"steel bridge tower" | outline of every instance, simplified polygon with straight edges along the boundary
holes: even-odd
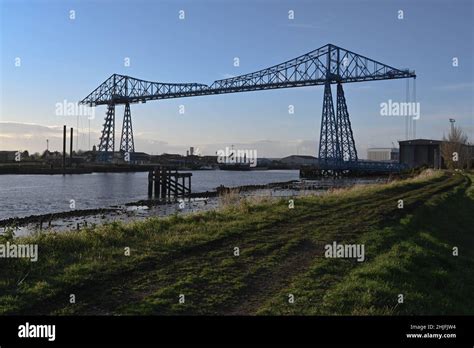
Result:
[[[115,148],[115,104],[109,103],[107,107],[107,111],[105,121],[103,125],[102,133],[100,138],[99,149],[98,148],[100,160],[109,160],[110,151],[113,155]]]
[[[322,160],[328,164],[333,164],[339,162],[341,158],[340,143],[338,128],[338,121],[335,114],[330,82],[328,80],[325,84],[324,90],[323,105],[321,124],[320,138],[319,147],[319,159]]]
[[[134,147],[134,140],[132,126],[132,122],[130,108],[130,104],[127,102],[125,105],[125,110],[124,114],[122,130],[121,141],[120,151],[124,153],[131,153],[135,152]]]
[[[107,108],[107,112],[100,139],[99,148],[99,159],[103,161],[110,160],[115,150],[115,104],[109,103]],[[134,141],[130,108],[130,104],[126,102],[125,107],[122,129],[120,147],[120,153],[135,153],[134,145]]]
[[[328,164],[336,164],[346,162],[357,162],[358,160],[356,148],[343,89],[341,82],[337,84],[336,114],[335,114],[330,82],[326,82],[324,90],[323,105],[321,121],[321,126],[319,148],[319,160]]]
[[[321,170],[330,173],[337,173],[359,167],[365,170],[376,164],[359,162],[343,87],[343,83],[375,81],[397,79],[416,78],[415,72],[407,69],[398,69],[332,44],[328,44],[313,51],[283,63],[251,73],[215,81],[210,85],[195,83],[167,83],[147,81],[123,75],[113,74],[79,103],[92,106],[107,105],[107,112],[100,140],[99,150],[101,159],[110,159],[110,153],[115,151],[114,141],[115,129],[115,105],[124,103],[125,109],[120,146],[120,152],[131,153],[135,151],[130,108],[130,103],[141,103],[152,100],[221,94],[273,89],[323,85],[324,89],[319,148],[319,166]],[[331,87],[332,83],[336,85],[336,101],[334,104]]]
[[[358,158],[350,120],[343,88],[341,83],[337,83],[337,116],[336,120],[339,139],[340,153],[340,160],[350,162],[357,162]]]

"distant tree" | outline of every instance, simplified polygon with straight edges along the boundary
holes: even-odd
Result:
[[[459,169],[468,168],[470,164],[470,156],[468,142],[468,137],[462,129],[461,127],[453,126],[450,131],[447,138],[443,135],[443,142],[441,145],[441,154],[444,160],[445,165],[449,169]]]
[[[41,154],[39,152],[35,152],[31,157],[32,160],[37,160],[41,159]]]

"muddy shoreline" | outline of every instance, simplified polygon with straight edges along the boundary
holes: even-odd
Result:
[[[365,184],[376,183],[387,179],[374,180],[373,178],[358,181],[328,180],[296,180],[256,185],[247,185],[232,187],[219,186],[214,191],[196,192],[181,198],[173,198],[170,202],[157,199],[145,199],[107,207],[56,212],[45,214],[32,215],[24,217],[14,217],[0,220],[0,234],[10,228],[14,230],[16,235],[28,235],[35,232],[48,231],[62,232],[82,229],[88,227],[114,222],[129,222],[142,220],[151,217],[163,217],[178,213],[191,213],[212,210],[218,208],[221,203],[219,197],[228,194],[236,194],[242,197],[256,195],[283,197],[298,195],[303,191],[323,192],[334,188],[349,187],[359,183]]]
[[[58,212],[46,214],[32,215],[24,217],[16,217],[0,220],[0,228],[15,227],[24,226],[30,224],[38,224],[39,229],[51,227],[51,222],[55,220],[98,215],[104,215],[123,210],[123,207],[143,206],[150,207],[162,205],[168,205],[178,202],[178,198],[171,201],[163,201],[156,199],[149,199],[125,203],[121,206],[114,206],[103,208],[84,209]],[[250,185],[234,187],[219,186],[215,191],[196,192],[186,196],[185,199],[202,198],[215,198],[224,193],[233,191],[239,193],[252,191],[262,189],[298,189],[293,185],[299,181],[295,180],[285,182],[264,184],[265,185]]]
[[[118,210],[118,208],[98,208],[94,209],[87,209],[75,210],[46,214],[36,215],[32,215],[24,217],[17,217],[0,220],[0,227],[16,227],[21,226],[32,223],[43,223],[45,227],[53,220],[64,218],[77,217],[92,215],[98,215],[107,213],[112,212]]]

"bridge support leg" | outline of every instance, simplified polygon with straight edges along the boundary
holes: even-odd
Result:
[[[106,161],[110,159],[113,154],[115,149],[114,145],[115,141],[114,139],[115,131],[115,104],[109,104],[108,107],[104,125],[103,124],[103,128],[98,151],[99,151],[99,160]]]
[[[123,115],[122,136],[120,142],[120,151],[127,153],[135,152],[135,145],[133,141],[132,117],[132,115],[130,112],[130,104],[126,102],[125,107],[125,111]]]
[[[319,148],[319,157],[320,165],[336,165],[340,162],[341,158],[339,144],[339,140],[336,117],[335,115],[330,82],[328,81],[325,85],[324,91],[323,106],[321,122],[321,126]]]
[[[339,146],[341,154],[342,160],[352,162],[357,162],[358,158],[356,149],[348,111],[343,89],[342,84],[338,82],[337,87],[337,130],[339,138]]]

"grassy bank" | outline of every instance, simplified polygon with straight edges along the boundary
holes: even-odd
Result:
[[[221,210],[184,217],[155,218],[127,225],[115,224],[63,234],[45,234],[19,239],[15,243],[38,243],[40,259],[36,263],[25,259],[0,259],[0,313],[9,314],[327,314],[474,314],[474,228],[474,190],[471,185],[472,175],[438,173],[384,185],[376,185],[336,191],[320,197],[295,197],[293,210],[285,199],[256,202],[245,200]],[[364,243],[366,256],[364,262],[348,259],[329,259],[324,257],[324,245],[333,243]],[[288,294],[294,294],[295,303],[288,303]],[[397,303],[399,293],[404,295],[404,304]],[[453,246],[459,247],[459,256],[453,256]],[[70,304],[70,294],[75,294],[76,303]],[[403,200],[403,210],[397,207],[399,199]],[[185,303],[179,303],[180,294],[184,295]],[[235,257],[236,246],[241,254]],[[126,255],[126,248],[130,248],[130,256]],[[10,237],[3,236],[1,244]]]

